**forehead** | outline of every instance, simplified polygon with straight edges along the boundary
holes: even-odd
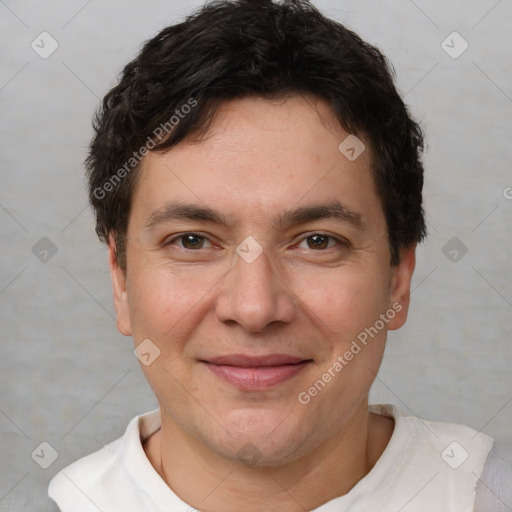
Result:
[[[148,211],[160,208],[170,202],[193,201],[230,215],[261,215],[281,209],[310,204],[339,201],[352,210],[367,214],[365,200],[376,198],[369,146],[356,159],[348,158],[342,150],[349,134],[342,129],[329,105],[323,100],[310,96],[296,96],[287,99],[271,100],[258,97],[235,100],[222,104],[203,139],[199,141],[186,140],[166,153],[149,155],[142,161],[138,182],[134,193],[133,204],[139,204]]]
[[[240,98],[221,103],[207,132],[202,140],[202,147],[210,152],[217,149],[226,152],[230,150],[237,154],[248,153],[261,153],[281,151],[292,151],[296,153],[314,153],[315,146],[319,149],[330,142],[336,143],[347,136],[330,105],[323,99],[309,94],[303,95],[298,94],[276,99],[270,99],[257,96]]]

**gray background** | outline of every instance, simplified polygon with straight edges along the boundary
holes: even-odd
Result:
[[[131,340],[116,333],[105,247],[96,240],[86,197],[82,163],[91,134],[91,117],[100,99],[115,82],[115,76],[140,47],[140,43],[200,4],[196,1],[74,0],[70,1],[0,0],[0,131],[0,234],[1,238],[0,301],[0,433],[0,510],[54,510],[45,493],[50,478],[62,467],[121,435],[130,418],[157,406],[133,355]],[[409,322],[401,331],[390,333],[386,358],[372,391],[372,401],[395,403],[406,412],[430,419],[465,423],[498,439],[502,445],[502,457],[512,464],[512,375],[510,369],[512,350],[512,242],[512,185],[510,149],[512,129],[511,0],[432,1],[420,0],[318,0],[313,3],[378,46],[390,57],[397,71],[399,88],[427,133],[425,206],[428,213],[429,239],[419,250]],[[48,31],[60,46],[48,59],[42,59],[30,46],[42,31]],[[42,441],[50,443],[59,456],[47,470],[39,467],[30,455]],[[440,43],[456,30],[470,45],[456,60],[446,53]],[[32,249],[43,236],[50,239],[58,251],[41,262]],[[446,42],[458,54],[463,42],[452,38]],[[468,249],[462,259],[461,243]]]

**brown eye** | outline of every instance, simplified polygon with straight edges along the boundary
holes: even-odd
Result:
[[[206,239],[204,236],[193,233],[186,233],[181,235],[170,242],[176,242],[184,248],[193,250],[196,249],[200,249],[204,248]]]
[[[316,234],[306,238],[308,248],[313,249],[325,249],[329,247],[329,242],[332,237],[326,235]]]
[[[203,247],[204,243],[204,237],[195,234],[189,233],[190,234],[186,234],[181,237],[183,247],[189,249],[200,249]]]

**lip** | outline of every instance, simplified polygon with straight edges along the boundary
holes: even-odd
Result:
[[[245,391],[251,391],[269,389],[292,378],[314,361],[310,359],[305,359],[284,354],[274,354],[263,356],[249,356],[242,354],[229,355],[216,357],[201,361],[212,373],[238,388]]]
[[[204,362],[216,365],[225,365],[245,368],[268,367],[292,364],[296,364],[305,361],[306,359],[285,354],[276,353],[263,356],[240,354],[232,354],[210,358]]]

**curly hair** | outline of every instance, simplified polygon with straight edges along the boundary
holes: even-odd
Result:
[[[117,262],[126,270],[125,240],[138,163],[147,151],[167,151],[186,138],[206,132],[220,104],[228,100],[256,95],[266,98],[282,97],[291,94],[311,94],[328,101],[341,127],[351,134],[363,134],[370,143],[373,155],[372,170],[387,224],[392,266],[399,263],[402,249],[422,240],[427,235],[422,204],[423,168],[421,157],[423,150],[423,134],[419,124],[412,119],[394,84],[394,70],[383,54],[340,23],[325,17],[308,0],[283,0],[280,4],[270,0],[218,0],[206,4],[180,23],[167,27],[146,43],[136,58],[126,65],[116,86],[107,93],[94,119],[95,132],[86,162],[90,201],[96,216],[96,232],[102,241],[115,236]],[[173,117],[179,121],[170,123]]]

